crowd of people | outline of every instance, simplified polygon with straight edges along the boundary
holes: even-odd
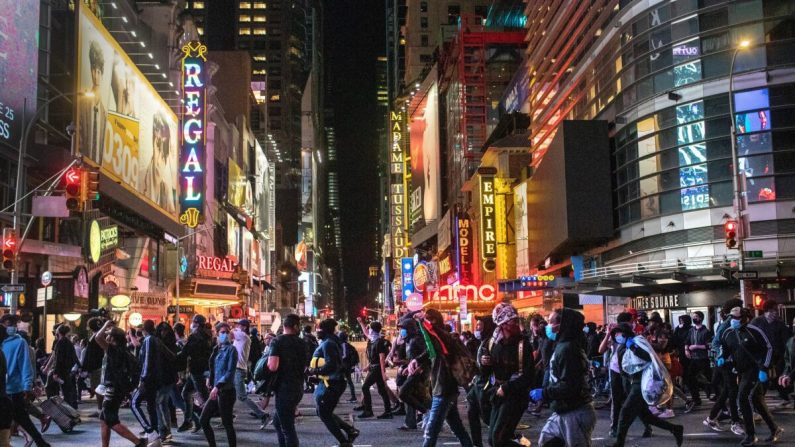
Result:
[[[674,328],[658,314],[629,310],[618,315],[614,323],[602,326],[586,321],[581,312],[560,308],[545,318],[539,315],[524,320],[510,303],[497,303],[491,314],[477,319],[475,330],[456,333],[437,309],[427,309],[402,315],[393,338],[386,335],[381,322],[358,320],[367,341],[364,361],[333,318],[303,326],[298,315],[286,315],[278,332],[261,334],[246,320],[211,325],[202,315],[195,315],[189,327],[147,320],[139,327],[121,330],[112,319],[96,316],[87,320],[88,337],[78,337],[67,323],[55,326],[49,355],[42,338],[33,343],[16,315],[2,315],[0,372],[0,447],[8,446],[12,431],[25,437],[27,446],[49,446],[43,436],[53,419],[38,403],[44,398],[56,398],[71,407],[94,404],[101,426],[101,445],[107,447],[114,432],[137,447],[171,446],[174,433],[202,431],[209,446],[216,447],[214,428],[223,428],[229,447],[237,446],[235,423],[241,424],[241,409],[266,430],[271,424],[281,447],[299,446],[296,422],[304,393],[313,393],[317,416],[340,447],[351,447],[361,432],[334,411],[347,391],[360,419],[404,417],[398,430],[423,432],[423,447],[435,446],[445,425],[464,447],[528,445],[517,429],[526,412],[546,417],[537,442],[543,447],[590,446],[597,420],[593,399],[601,390],[596,383],[608,383],[610,410],[610,441],[614,447],[624,447],[631,424],[638,418],[644,426],[643,437],[652,436],[652,426],[670,433],[675,445],[682,446],[684,426],[675,423],[674,398],[681,400],[681,412],[688,413],[710,401],[703,429],[732,433],[745,447],[757,443],[756,417],[764,423],[767,444],[778,441],[784,431],[768,410],[765,397],[773,394],[788,406],[795,376],[795,337],[771,300],[756,317],[738,298],[726,301],[711,329],[701,311],[681,316]],[[120,408],[129,408],[140,427],[129,428],[120,420]],[[385,409],[376,416],[370,390],[374,385]],[[357,400],[357,376],[362,373],[361,400]],[[458,411],[461,398],[466,401],[466,415]],[[394,383],[388,372],[394,367]]]

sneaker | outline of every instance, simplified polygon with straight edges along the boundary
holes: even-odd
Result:
[[[362,413],[358,415],[358,418],[361,419],[372,418],[374,415],[372,411],[363,411]]]
[[[178,427],[177,432],[180,433],[190,430],[194,427],[192,422],[188,420]]]
[[[149,435],[147,447],[160,447],[162,446],[161,441],[157,433],[153,433]]]
[[[652,430],[651,426],[646,426],[642,435],[642,438],[648,438],[652,437]]]
[[[662,419],[669,419],[675,417],[675,412],[671,409],[667,409],[658,414],[658,417]]]
[[[398,430],[405,431],[413,431],[417,430],[417,427],[410,427],[404,424],[404,425],[401,426],[397,428]]]
[[[652,405],[648,406],[650,413],[656,416],[657,416],[660,414],[660,410],[655,406]]]
[[[360,434],[360,431],[355,428],[347,432],[348,439],[348,443],[353,444]]]
[[[264,413],[261,419],[262,425],[261,423],[260,430],[265,430],[266,427],[271,423],[271,419],[270,414],[266,413]]]
[[[348,400],[349,403],[357,403],[358,401],[358,399],[354,397],[353,397]]]
[[[780,438],[784,431],[781,427],[777,427],[771,434],[770,437],[766,438],[764,441],[769,444],[777,442]]]
[[[740,445],[744,447],[748,447],[756,445],[756,444],[758,440],[755,436],[747,436],[741,441]]]
[[[378,416],[377,415],[377,419],[392,419],[393,417],[392,413],[390,412],[384,412],[384,413]]]
[[[201,430],[201,426],[199,424],[195,424],[190,431],[190,432],[194,434],[199,432]]]
[[[732,433],[738,436],[745,436],[745,430],[742,424],[738,422],[735,422],[731,424],[731,429]]]
[[[722,432],[726,430],[723,428],[718,420],[707,417],[707,418],[703,420],[703,425],[717,432]]]
[[[695,406],[695,405],[694,401],[690,400],[687,400],[685,404],[685,408],[684,413],[687,413],[685,414],[692,412]]]

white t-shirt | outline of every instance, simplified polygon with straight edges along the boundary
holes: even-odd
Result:
[[[237,368],[239,369],[248,370],[248,363],[251,340],[249,336],[245,332],[235,328],[232,332],[234,338],[233,345],[236,349],[238,353],[238,357]]]

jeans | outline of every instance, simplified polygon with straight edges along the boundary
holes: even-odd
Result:
[[[169,400],[177,408],[182,410],[187,415],[186,403],[179,392],[176,384],[170,384],[162,387],[158,389],[156,400],[157,404],[157,414],[160,427],[164,428],[160,431],[161,438],[170,432],[171,426],[171,421],[169,404]],[[199,422],[199,417],[193,412],[191,412],[191,418],[197,425]]]
[[[432,403],[427,422],[425,425],[423,447],[435,447],[442,427],[443,423],[446,420],[449,426],[459,441],[462,447],[473,447],[472,441],[464,426],[457,408],[457,404],[458,392],[447,396],[433,396]]]
[[[31,436],[37,446],[40,447],[49,446],[31,420],[26,410],[26,400],[24,392],[9,395],[12,405],[13,420],[26,432]]]
[[[467,416],[474,445],[478,447],[483,447],[482,436],[482,430],[481,421],[487,424],[490,422],[491,414],[491,405],[490,400],[486,397],[481,383],[476,382],[471,388],[467,394],[467,399],[468,405]]]
[[[611,404],[611,431],[617,432],[618,429],[620,412],[626,398],[626,394],[622,378],[620,373],[610,370],[609,376],[610,380]]]
[[[130,405],[130,408],[133,414],[146,433],[149,434],[158,430],[158,419],[156,407],[157,395],[157,390],[152,385],[141,385],[133,392]],[[148,417],[142,410],[142,403],[146,401]]]
[[[347,370],[344,374],[351,394],[351,400],[356,400],[355,386],[352,377],[352,372]]]
[[[328,430],[337,440],[341,444],[347,443],[349,437],[348,434],[355,428],[347,423],[334,413],[334,410],[337,405],[340,398],[345,391],[346,387],[346,380],[328,381],[328,388],[324,382],[317,383],[314,393],[314,397],[318,415]]]
[[[716,419],[719,415],[721,410],[727,405],[731,416],[732,423],[740,422],[737,399],[738,391],[737,376],[732,372],[730,368],[723,366],[714,369],[722,376],[723,386],[719,388],[720,392],[709,414],[710,419]]]
[[[194,400],[194,394],[198,391],[202,402],[206,402],[209,396],[209,391],[207,388],[205,379],[202,374],[189,373],[186,377],[185,383],[182,392],[182,398],[185,403],[185,421],[194,420],[196,416]],[[199,413],[201,412],[201,408],[199,408]]]
[[[275,391],[275,414],[273,418],[273,425],[276,430],[280,447],[298,447],[299,443],[295,427],[295,413],[303,395],[303,390],[301,386],[294,389],[283,387]]]
[[[259,418],[261,419],[265,414],[256,403],[248,398],[246,386],[247,370],[236,369],[235,374],[235,385],[237,400],[246,404],[251,411]]]
[[[233,423],[233,410],[235,402],[235,390],[230,388],[218,390],[217,399],[206,401],[200,418],[200,424],[210,447],[216,447],[215,435],[209,420],[219,412],[221,419],[226,432],[229,447],[236,447],[236,434]]]
[[[375,384],[378,388],[378,392],[383,401],[385,413],[390,413],[391,407],[389,396],[386,389],[386,384],[379,365],[379,367],[371,367],[362,386],[363,399],[362,404],[365,412],[372,412],[372,401],[370,391],[370,387]]]
[[[700,392],[702,385],[699,380],[700,376],[704,378],[711,378],[709,359],[690,359],[688,370],[685,379],[693,400],[696,404],[701,403]]]

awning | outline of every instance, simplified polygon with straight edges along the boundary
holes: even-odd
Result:
[[[231,280],[221,280],[198,278],[192,278],[192,279],[180,282],[180,304],[195,305],[206,307],[221,307],[239,304],[241,300],[238,294],[241,284]]]

